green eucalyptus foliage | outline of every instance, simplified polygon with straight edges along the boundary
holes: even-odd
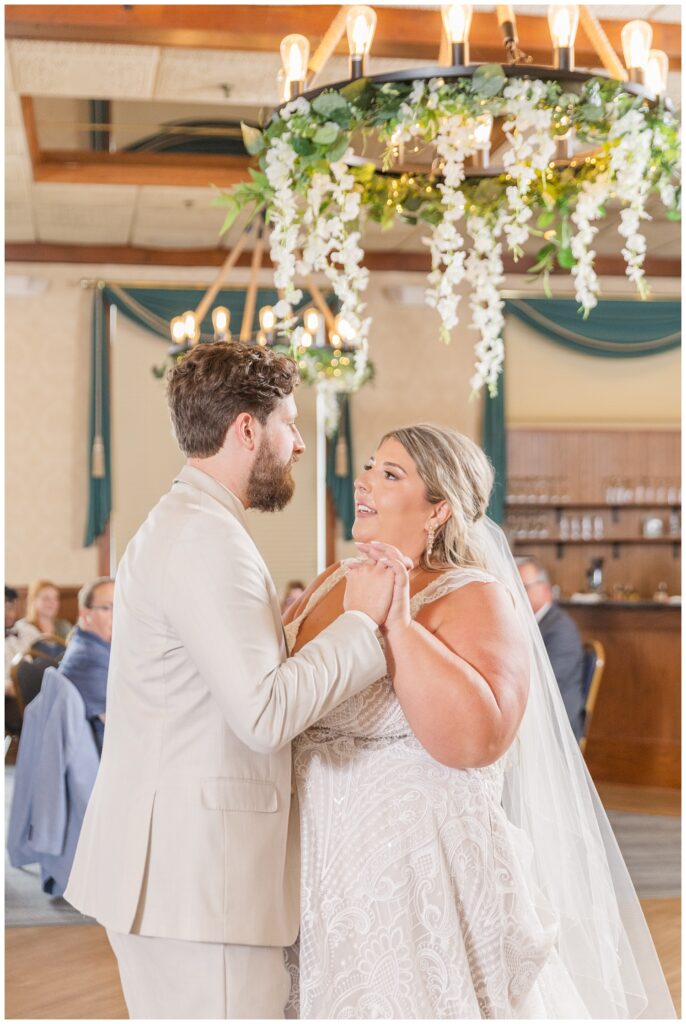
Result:
[[[219,195],[214,202],[227,210],[222,232],[227,230],[246,206],[269,215],[273,192],[265,174],[266,156],[271,142],[287,132],[296,157],[293,187],[304,196],[315,172],[329,174],[331,163],[341,159],[354,140],[357,153],[372,135],[387,145],[384,163],[391,173],[377,172],[373,164],[351,167],[368,218],[388,229],[397,222],[439,224],[443,215],[439,175],[393,174],[394,133],[406,128],[411,114],[414,141],[420,146],[432,144],[444,116],[476,117],[489,111],[495,118],[505,113],[506,101],[503,93],[508,81],[500,65],[489,64],[478,67],[471,77],[453,81],[434,80],[432,101],[425,83],[417,100],[417,82],[374,83],[364,78],[349,83],[339,90],[325,89],[313,99],[307,110],[295,110],[286,121],[277,112],[263,129],[242,125],[247,152],[257,157],[261,170],[251,170],[251,180]],[[539,172],[529,187],[525,200],[535,214],[531,234],[546,235],[533,270],[546,278],[555,265],[572,268],[570,219],[582,181],[592,181],[606,170],[611,143],[607,141],[608,131],[619,115],[639,108],[653,133],[651,184],[655,192],[662,181],[675,185],[675,204],[666,214],[671,220],[680,218],[680,187],[677,182],[680,154],[678,116],[659,103],[650,107],[643,99],[628,93],[620,82],[593,77],[574,92],[555,81],[546,83],[540,106],[552,110],[552,131],[560,138],[572,129],[583,145],[594,148],[594,155]],[[513,181],[507,173],[494,177],[466,179],[462,187],[469,211],[491,220],[507,203],[506,191]]]

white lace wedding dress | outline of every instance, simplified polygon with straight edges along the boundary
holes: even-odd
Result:
[[[300,804],[302,853],[300,942],[286,953],[293,984],[287,1016],[307,1018],[463,1018],[584,1018],[590,1015],[556,953],[556,923],[540,893],[534,892],[527,876],[528,840],[506,817],[500,801],[506,758],[517,756],[517,742],[497,763],[482,769],[455,770],[437,763],[416,740],[394,694],[391,681],[387,676],[341,705],[295,741],[294,769]],[[493,582],[485,572],[459,569],[446,572],[411,599],[413,618],[424,604],[471,582]],[[293,648],[303,616],[341,579],[343,568],[335,571],[312,596],[304,613],[285,628],[289,647]]]

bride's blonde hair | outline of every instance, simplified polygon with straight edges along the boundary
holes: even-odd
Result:
[[[469,566],[483,568],[484,564],[475,527],[486,513],[494,481],[494,471],[487,457],[480,447],[467,437],[450,428],[424,423],[389,431],[381,440],[392,438],[398,441],[414,461],[419,475],[425,486],[427,500],[433,504],[446,500],[452,514],[436,531],[431,555],[422,554],[421,564],[428,569]]]

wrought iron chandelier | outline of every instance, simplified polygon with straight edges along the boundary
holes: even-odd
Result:
[[[644,20],[632,20],[623,26],[621,35],[625,66],[619,60],[599,22],[586,6],[566,3],[549,4],[547,15],[553,57],[551,65],[534,65],[531,58],[520,46],[514,10],[511,5],[496,5],[496,15],[507,60],[502,69],[507,78],[525,75],[545,81],[564,82],[566,88],[573,89],[593,78],[623,81],[626,92],[671,106],[666,95],[670,59],[664,51],[652,48],[652,26]],[[279,77],[282,106],[300,95],[311,101],[325,88],[340,89],[350,82],[364,78],[373,84],[434,79],[439,76],[446,81],[465,79],[474,75],[483,64],[470,61],[469,39],[473,10],[473,5],[449,4],[441,8],[443,31],[441,55],[446,54],[446,63],[399,72],[370,75],[368,71],[377,18],[373,7],[358,5],[347,9],[345,22],[349,51],[349,79],[324,87],[312,88],[313,77],[310,73],[310,43],[304,35],[290,34],[280,44],[282,66]],[[467,176],[502,174],[503,167],[491,166],[492,135],[494,124],[492,115],[486,114],[474,125],[475,153],[466,172]],[[595,71],[575,68],[575,42],[580,20],[610,75],[604,76]],[[574,153],[574,137],[571,129],[566,135],[557,137],[556,161],[571,160]],[[420,171],[427,168],[408,160],[399,143],[393,168]]]
[[[546,274],[555,260],[575,277],[577,297],[587,316],[600,290],[590,245],[606,203],[616,198],[624,207],[620,229],[628,275],[645,298],[647,291],[642,268],[646,242],[639,229],[649,191],[658,192],[669,213],[678,216],[678,127],[667,94],[668,57],[652,47],[652,26],[634,19],[621,29],[625,68],[593,14],[583,5],[553,3],[548,10],[552,64],[536,66],[520,45],[513,7],[501,4],[495,9],[507,60],[502,64],[471,63],[469,41],[472,5],[453,4],[443,7],[442,64],[377,75],[368,73],[377,15],[371,7],[342,8],[312,59],[307,38],[291,34],[281,41],[280,103],[263,129],[244,126],[244,144],[261,165],[250,184],[236,186],[218,200],[229,208],[225,228],[248,206],[259,223],[253,253],[251,283],[254,297],[267,215],[280,309],[260,311],[260,331],[253,335],[250,290],[240,337],[264,344],[290,338],[294,353],[303,355],[314,342],[306,324],[296,327],[297,277],[307,282],[325,326],[317,329],[320,344],[355,350],[356,384],[365,377],[368,322],[361,314],[367,272],[361,267],[361,212],[388,227],[397,215],[409,223],[427,222],[433,229],[427,302],[439,311],[443,340],[457,323],[458,286],[464,277],[471,285],[472,326],[481,331],[473,389],[486,384],[493,395],[502,359],[502,306],[496,286],[503,279],[501,248],[506,245],[517,258],[530,235],[545,239],[536,268]],[[199,307],[172,321],[172,338],[178,352],[200,341],[199,326],[226,275],[245,245],[245,231]],[[349,41],[349,79],[318,87],[317,78],[345,31]],[[574,44],[580,21],[608,74],[575,67]],[[317,301],[310,274],[324,271],[340,301],[339,321]],[[215,339],[231,338],[226,309],[213,313]],[[473,245],[468,253],[455,224],[462,220]]]

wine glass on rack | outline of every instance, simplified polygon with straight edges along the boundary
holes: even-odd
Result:
[[[560,499],[561,503],[570,503],[569,482],[567,477],[560,477]]]
[[[676,505],[678,502],[678,480],[675,478],[670,478],[668,491],[667,494],[667,503],[672,506]]]
[[[605,495],[607,504],[613,505],[618,503],[618,495],[619,489],[617,477],[613,476],[605,477]]]
[[[536,504],[538,500],[537,485],[537,478],[533,476],[525,478],[528,486],[526,500],[527,504]]]

